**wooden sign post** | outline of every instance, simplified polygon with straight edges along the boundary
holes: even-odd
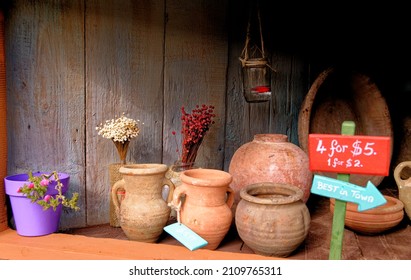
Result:
[[[389,174],[390,154],[390,137],[366,136],[361,136],[355,135],[355,123],[351,121],[346,121],[342,124],[341,135],[323,134],[310,134],[308,146],[309,150],[310,168],[311,171],[317,171],[337,173],[337,180],[315,175],[311,192],[324,196],[336,198],[335,202],[330,249],[329,259],[341,259],[346,210],[346,202],[349,201],[359,204],[358,211],[362,211],[373,208],[386,203],[385,199],[375,186],[369,181],[366,188],[354,185],[349,183],[351,173],[360,174],[381,175],[386,176]]]

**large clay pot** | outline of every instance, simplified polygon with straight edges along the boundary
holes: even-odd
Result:
[[[120,212],[120,225],[127,237],[131,240],[152,243],[157,241],[169,219],[171,209],[167,203],[171,200],[174,189],[174,184],[168,179],[164,177],[169,167],[164,164],[131,164],[123,166],[118,170],[124,178],[115,183],[112,189],[112,197],[115,209]],[[169,186],[170,190],[167,202],[162,198],[162,190],[165,185]],[[118,189],[124,189],[125,193],[124,198],[120,205],[118,194]]]
[[[240,191],[241,199],[237,207],[235,217],[235,221],[238,233],[240,237],[248,247],[258,254],[267,256],[288,257],[305,239],[309,230],[311,220],[309,211],[305,203],[301,200],[303,196],[302,190],[298,187],[287,184],[279,184],[267,182],[248,185]]]
[[[224,171],[212,169],[192,169],[184,171],[180,174],[181,181],[181,185],[175,189],[173,197],[173,205],[177,206],[180,205],[180,222],[192,230],[206,240],[209,244],[202,248],[213,250],[217,248],[229,230],[233,219],[231,209],[234,199],[234,191],[228,186],[232,180],[232,176],[228,173]]]
[[[397,165],[394,171],[394,178],[396,182],[398,188],[399,194],[399,199],[404,205],[404,209],[410,220],[411,218],[411,178],[410,174],[411,168],[411,161],[404,161]]]
[[[312,179],[312,173],[309,169],[309,159],[306,153],[298,146],[288,141],[287,135],[279,134],[256,134],[251,142],[246,143],[236,150],[231,160],[229,168],[229,173],[233,176],[233,180],[230,186],[235,192],[235,200],[233,208],[234,213],[237,205],[240,199],[240,192],[242,188],[248,185],[256,183],[265,182],[282,183],[296,186],[303,190],[302,202],[307,202],[310,194]]]

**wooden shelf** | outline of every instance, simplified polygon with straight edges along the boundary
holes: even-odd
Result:
[[[281,259],[261,256],[252,252],[235,233],[230,231],[217,250],[200,249],[193,251],[189,250],[172,237],[166,234],[162,235],[157,243],[145,243],[128,240],[121,228],[114,228],[107,224],[77,229],[71,229],[62,233],[57,233],[40,237],[21,237],[14,230],[10,229],[0,232],[0,259],[60,259],[64,260],[69,259],[81,260],[86,259],[103,260],[129,259],[138,260],[266,260]],[[344,229],[342,260],[411,260],[411,252],[409,245],[409,239],[411,235],[411,222],[405,214],[403,221],[393,229],[384,233],[376,235],[364,235],[358,234],[348,229]],[[332,215],[329,209],[329,199],[312,195],[308,203],[311,216],[311,225],[309,234],[303,244],[291,255],[285,259],[310,260],[327,260],[329,256],[329,249],[331,233]],[[381,191],[386,195],[396,196],[395,189],[386,188]]]
[[[270,258],[254,254],[217,251],[202,249],[191,251],[184,247],[169,244],[145,243],[133,241],[109,238],[93,237],[78,235],[58,233],[37,237],[27,237],[19,236],[13,229],[8,229],[0,233],[0,259],[22,260],[26,259],[48,260],[52,259],[67,260],[138,260],[252,260],[270,260],[279,258]]]

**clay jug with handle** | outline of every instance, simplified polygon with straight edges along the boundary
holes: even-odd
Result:
[[[171,209],[168,205],[172,198],[175,187],[173,183],[165,177],[168,167],[168,165],[152,163],[150,164],[131,164],[122,166],[119,170],[124,179],[118,181],[113,185],[112,192],[112,197],[115,209],[119,211],[120,225],[127,237],[131,240],[150,243],[156,242],[161,234],[169,219]],[[169,188],[169,192],[166,203],[162,196],[162,191],[166,184]],[[117,193],[120,188],[125,189],[124,199],[120,204]]]
[[[229,230],[233,218],[231,208],[234,201],[234,192],[229,186],[232,180],[232,176],[228,173],[224,171],[213,169],[205,169],[200,168],[183,171],[180,176],[182,184],[175,189],[173,197],[172,205],[179,208],[180,215],[177,220],[205,239],[209,244],[202,248],[212,250],[217,248]]]
[[[404,161],[397,165],[394,171],[394,178],[396,182],[398,188],[399,194],[399,200],[404,204],[404,208],[407,215],[411,220],[411,177],[407,175],[408,176],[404,176],[405,173],[408,174],[410,173],[402,172],[407,170],[406,169],[410,170],[411,168],[411,161]],[[403,177],[408,177],[409,178],[405,178]]]

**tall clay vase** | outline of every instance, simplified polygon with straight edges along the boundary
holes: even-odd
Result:
[[[255,253],[266,256],[287,257],[300,246],[308,234],[311,221],[310,214],[306,204],[302,201],[303,193],[298,187],[287,184],[279,184],[267,182],[248,185],[240,191],[241,199],[236,209],[235,220],[237,230],[240,237],[248,247],[250,247]]]
[[[309,168],[309,159],[307,154],[298,146],[288,141],[287,135],[279,134],[255,134],[253,141],[244,144],[237,149],[233,155],[229,167],[229,173],[233,176],[233,180],[230,186],[235,192],[235,202],[233,208],[233,213],[235,213],[236,206],[240,199],[240,193],[241,189],[248,185],[263,182],[268,182],[288,184],[299,187],[303,192],[302,202],[307,202],[310,195],[311,184],[313,175]]]
[[[123,179],[115,183],[112,189],[112,197],[115,209],[120,212],[120,225],[127,237],[131,240],[150,243],[153,243],[157,241],[169,219],[171,209],[167,202],[171,201],[174,189],[174,184],[168,179],[164,177],[168,169],[168,165],[162,164],[151,163],[149,164],[130,164],[122,166],[119,170],[123,177]],[[171,189],[166,203],[162,196],[162,190],[166,185]],[[118,194],[118,189],[124,189],[125,193],[124,198],[120,205]]]
[[[232,180],[232,176],[228,173],[224,171],[212,169],[203,169],[200,168],[183,171],[180,175],[181,185],[175,189],[173,197],[173,204],[177,206],[181,201],[180,212],[180,222],[192,230],[203,238],[209,243],[203,249],[215,250],[219,245],[229,230],[233,218],[231,208],[234,201],[234,191],[228,186]]]

